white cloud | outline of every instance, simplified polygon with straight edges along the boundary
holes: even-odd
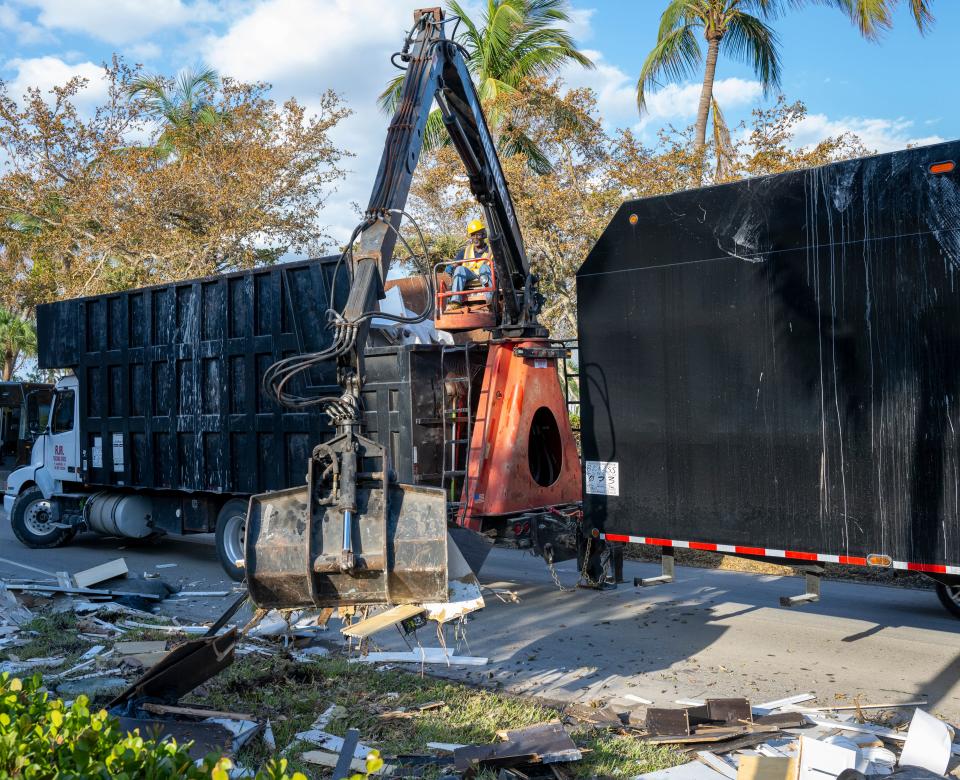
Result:
[[[867,148],[881,153],[902,149],[910,145],[926,145],[943,142],[945,139],[937,135],[919,135],[914,130],[914,122],[902,117],[897,119],[852,117],[832,119],[821,113],[807,115],[796,127],[795,142],[798,146],[805,146],[816,143],[826,138],[848,133],[856,134]]]
[[[77,96],[75,103],[81,111],[90,109],[106,97],[108,90],[103,67],[88,61],[75,64],[70,64],[54,56],[10,60],[4,64],[4,69],[14,70],[14,76],[7,81],[11,96],[20,99],[29,87],[37,87],[45,96],[54,86],[64,86],[72,77],[79,76],[87,79],[87,85]]]
[[[24,0],[27,4],[38,9],[37,22],[45,28],[84,34],[114,44],[122,44],[142,39],[162,29],[203,21],[215,17],[219,13],[214,6],[205,2],[199,2],[189,5],[179,0],[82,0]]]
[[[14,34],[17,45],[30,45],[49,41],[52,37],[48,31],[21,18],[17,10],[7,3],[2,3],[0,7],[0,29],[7,30]]]
[[[605,61],[601,51],[585,50],[586,54],[595,62],[597,68],[590,70],[570,66],[562,76],[570,86],[591,88],[596,93],[600,114],[609,127],[634,127],[639,130],[650,128],[655,129],[670,123],[685,123],[695,118],[701,87],[699,83],[669,84],[647,94],[645,113],[639,117],[636,100],[636,76],[630,76],[618,67]],[[759,82],[737,78],[725,78],[715,82],[714,91],[721,108],[727,111],[754,105],[762,95],[762,88]]]

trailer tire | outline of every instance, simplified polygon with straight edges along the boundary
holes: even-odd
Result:
[[[231,499],[225,503],[218,513],[216,528],[216,545],[218,556],[225,571],[231,579],[238,582],[244,580],[246,574],[245,568],[236,564],[237,559],[243,561],[244,555],[245,530],[247,507],[247,502],[242,499]]]
[[[53,527],[50,517],[51,500],[45,498],[39,487],[31,487],[18,496],[11,512],[11,527],[17,539],[27,547],[35,549],[46,549],[60,546],[71,540],[77,534],[75,529]]]
[[[960,618],[960,582],[946,583],[936,582],[936,592],[943,606],[955,617]]]

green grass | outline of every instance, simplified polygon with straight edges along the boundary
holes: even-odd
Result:
[[[519,698],[403,671],[381,671],[363,664],[348,664],[343,658],[323,659],[303,665],[279,657],[265,658],[252,655],[243,657],[204,688],[203,705],[270,718],[279,750],[291,743],[296,733],[307,729],[330,704],[340,704],[347,714],[330,722],[326,730],[342,736],[348,728],[358,728],[363,743],[379,748],[385,756],[406,753],[429,753],[427,742],[479,744],[497,741],[497,730],[519,728],[560,718],[560,712],[529,698]],[[602,775],[628,777],[681,763],[678,754],[661,747],[652,746],[634,738],[583,730],[573,735],[578,745],[589,750],[582,761],[567,767],[581,778]],[[446,706],[403,719],[380,718],[383,712],[414,707],[441,700]],[[239,757],[242,763],[255,767],[269,756],[259,740]],[[287,756],[295,763],[299,753],[314,746],[304,745]],[[318,776],[316,767],[296,766],[309,775]]]
[[[180,702],[253,715],[258,720],[270,719],[279,751],[294,742],[295,733],[306,730],[332,704],[342,705],[346,714],[331,721],[326,730],[342,736],[348,728],[358,728],[363,743],[379,748],[385,756],[408,753],[425,754],[427,742],[482,744],[497,741],[497,731],[524,727],[560,718],[562,713],[531,698],[523,698],[422,675],[417,671],[381,670],[367,664],[352,664],[339,657],[321,658],[309,663],[297,663],[282,653],[268,657],[252,654],[238,657],[234,664]],[[584,760],[564,767],[578,778],[602,776],[629,777],[682,763],[682,756],[664,747],[650,745],[633,737],[583,729],[573,732],[574,741],[585,750]],[[68,668],[93,642],[77,637],[82,619],[70,612],[40,614],[24,628],[36,634],[26,646],[11,649],[20,659],[64,655],[67,659],[63,668]],[[191,637],[141,628],[99,642],[109,646],[115,641],[170,640],[170,647]],[[260,739],[256,739],[236,757],[245,766],[258,767],[272,757]],[[301,743],[287,754],[292,770],[300,770],[310,777],[329,776],[330,771],[298,761],[301,753],[316,746]],[[419,705],[441,701],[445,706],[403,719],[380,717],[384,712],[415,709]],[[480,779],[496,777],[496,773],[480,773]]]

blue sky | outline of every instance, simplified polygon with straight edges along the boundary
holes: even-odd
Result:
[[[169,74],[186,65],[209,64],[238,79],[271,81],[278,101],[293,96],[310,107],[327,87],[342,93],[356,113],[337,130],[337,142],[354,152],[349,178],[340,185],[325,214],[329,235],[343,241],[355,220],[352,203],[366,204],[388,123],[373,102],[392,71],[388,55],[400,47],[414,7],[430,3],[361,0],[0,0],[0,73],[15,94],[30,84],[48,88],[77,72],[92,79],[86,100],[92,105],[102,92],[97,66],[116,52],[151,71]],[[937,22],[927,37],[920,36],[905,8],[899,9],[895,27],[878,45],[865,42],[838,11],[814,7],[791,13],[776,24],[781,39],[784,68],[783,92],[791,99],[804,99],[811,112],[797,139],[805,144],[847,130],[859,133],[868,147],[884,151],[906,145],[960,137],[960,109],[956,79],[960,26],[960,1],[940,0],[934,3]],[[668,85],[650,101],[651,115],[639,120],[633,100],[637,72],[655,39],[658,20],[666,0],[573,0],[573,34],[600,66],[593,72],[573,71],[564,74],[570,83],[595,88],[606,123],[612,127],[634,127],[649,140],[662,124],[686,125],[691,121],[699,88],[695,83]],[[721,59],[718,92],[729,122],[739,122],[763,99],[749,68]]]

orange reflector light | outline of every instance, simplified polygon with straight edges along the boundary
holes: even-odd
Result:
[[[890,556],[877,554],[871,554],[866,557],[867,566],[884,567],[888,568],[892,566],[892,560]]]
[[[952,172],[955,169],[956,165],[954,161],[945,161],[931,164],[928,171],[933,174],[943,174]]]
[[[628,219],[629,223],[631,226],[635,226],[638,222],[638,215],[634,213],[635,214],[630,214],[629,218]]]

